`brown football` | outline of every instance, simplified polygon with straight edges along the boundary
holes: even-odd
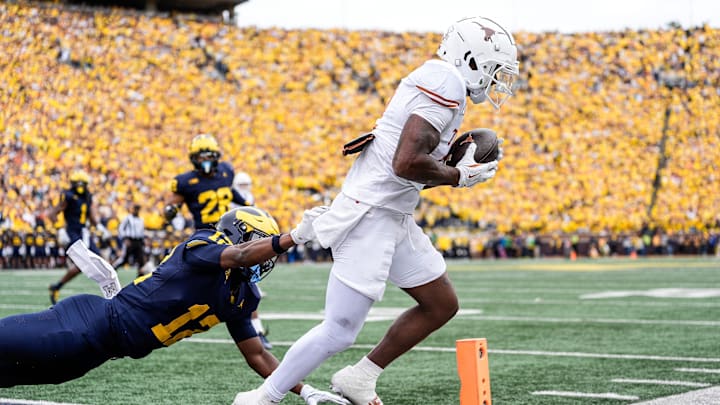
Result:
[[[495,131],[487,128],[479,128],[468,131],[464,133],[454,141],[446,158],[446,164],[455,167],[462,158],[470,142],[474,142],[477,146],[474,156],[476,163],[486,163],[497,159],[499,151],[498,148],[498,139]]]

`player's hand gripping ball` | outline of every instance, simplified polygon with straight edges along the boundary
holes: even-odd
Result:
[[[470,143],[474,142],[477,146],[474,157],[476,163],[486,163],[498,159],[499,149],[499,142],[495,131],[487,128],[479,128],[468,131],[464,133],[454,141],[446,158],[446,164],[454,168],[463,157]]]

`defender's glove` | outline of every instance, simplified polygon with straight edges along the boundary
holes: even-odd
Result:
[[[311,386],[307,384],[305,384],[302,389],[300,395],[307,405],[316,405],[322,403],[331,403],[343,405],[352,405],[348,400],[337,395],[329,392],[318,390]]]
[[[174,204],[169,204],[165,206],[164,211],[164,216],[167,222],[171,222],[173,218],[177,215],[178,210],[178,206]]]
[[[479,183],[484,182],[494,177],[496,173],[498,165],[498,159],[487,163],[476,163],[474,159],[475,151],[477,147],[475,143],[470,143],[462,159],[458,162],[456,167],[460,173],[459,182],[456,187],[471,187]]]
[[[80,238],[68,248],[67,254],[70,258],[86,276],[96,282],[99,286],[105,298],[112,298],[119,292],[122,287],[118,278],[116,270],[104,259],[88,249]]]
[[[293,240],[296,244],[303,244],[314,239],[316,236],[312,224],[319,216],[329,210],[329,206],[318,206],[304,212],[302,220],[290,233]]]

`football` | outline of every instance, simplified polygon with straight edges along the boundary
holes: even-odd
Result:
[[[497,159],[499,151],[498,148],[498,139],[495,131],[487,128],[479,128],[468,131],[464,133],[454,141],[447,156],[445,161],[447,165],[455,167],[464,155],[470,142],[474,142],[477,146],[474,156],[476,163],[486,163]]]

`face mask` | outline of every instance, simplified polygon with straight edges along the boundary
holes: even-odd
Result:
[[[249,268],[251,274],[250,277],[250,282],[255,283],[259,282],[261,279],[261,272],[260,265],[255,265]]]
[[[206,174],[209,174],[212,170],[213,166],[213,162],[211,161],[205,161],[201,162],[201,167],[202,171]]]

